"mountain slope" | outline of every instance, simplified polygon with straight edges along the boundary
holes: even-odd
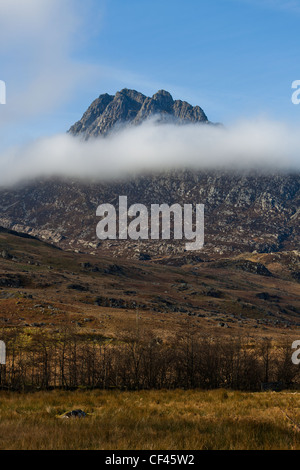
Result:
[[[21,328],[30,333],[42,329],[57,333],[68,325],[75,326],[86,339],[120,338],[124,330],[135,332],[138,306],[142,327],[156,332],[157,337],[169,338],[187,326],[187,320],[195,327],[199,335],[239,335],[245,333],[257,336],[276,335],[296,335],[299,330],[299,317],[300,309],[299,284],[288,274],[300,260],[299,253],[279,255],[261,255],[252,261],[243,257],[232,257],[230,261],[205,262],[183,266],[171,266],[120,258],[112,261],[110,256],[95,256],[63,251],[31,237],[25,237],[21,234],[4,230],[0,229],[0,329]]]
[[[108,240],[100,243],[96,236],[96,226],[99,220],[96,216],[97,206],[104,203],[111,203],[117,208],[119,195],[128,195],[128,204],[141,203],[150,208],[150,204],[205,204],[205,245],[203,250],[197,254],[201,256],[226,256],[239,253],[252,252],[266,253],[299,249],[300,243],[299,217],[300,197],[300,175],[275,173],[262,175],[253,173],[246,174],[218,171],[176,172],[136,177],[126,181],[102,182],[89,182],[65,180],[54,180],[34,181],[23,186],[7,190],[0,190],[0,225],[37,236],[67,249],[89,252],[100,252],[137,258],[141,252],[145,251],[153,257],[172,255],[184,256],[184,242],[171,240],[136,242],[131,240],[119,241]]]
[[[300,243],[299,217],[300,197],[300,174],[279,172],[259,173],[252,171],[177,171],[132,176],[126,180],[101,181],[101,175],[95,175],[95,181],[63,179],[50,179],[32,181],[10,189],[0,189],[0,225],[47,240],[65,249],[133,258],[137,258],[145,254],[157,259],[179,256],[182,263],[190,253],[185,254],[185,241],[163,240],[136,241],[128,240],[108,240],[101,242],[96,238],[96,227],[99,220],[96,216],[96,209],[101,204],[109,203],[118,208],[119,196],[127,196],[129,205],[139,203],[146,205],[149,211],[151,204],[193,204],[205,204],[205,247],[197,255],[205,258],[226,257],[242,253],[267,253],[298,250]],[[124,89],[113,96],[105,94],[93,102],[80,121],[70,128],[69,134],[86,138],[107,135],[110,131],[124,125],[136,125],[155,115],[160,122],[172,120],[179,124],[189,122],[204,124],[210,123],[202,109],[179,100],[175,101],[168,92],[161,90],[151,98],[133,90]]]

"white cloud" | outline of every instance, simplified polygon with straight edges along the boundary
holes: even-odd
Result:
[[[84,17],[84,4],[75,0],[0,0],[0,47],[1,79],[7,82],[7,105],[4,112],[0,113],[0,123],[2,127],[29,118],[48,113],[68,99],[84,78],[92,74],[92,68],[88,65],[84,66],[72,59],[72,52],[82,39],[80,33],[81,17]]]
[[[205,169],[221,167],[230,168],[269,170],[281,169],[300,170],[300,143],[297,129],[292,129],[281,123],[258,119],[258,120],[241,122],[229,128],[216,127],[204,125],[185,125],[179,126],[172,124],[157,125],[154,120],[146,122],[142,126],[128,128],[105,138],[92,139],[86,142],[68,135],[58,135],[51,138],[40,139],[27,146],[11,149],[0,156],[2,170],[0,180],[1,185],[13,184],[23,179],[57,175],[68,177],[89,178],[101,179],[126,176],[141,172],[188,167],[198,169]]]

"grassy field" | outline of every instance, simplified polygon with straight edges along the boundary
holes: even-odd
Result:
[[[245,393],[221,390],[211,391],[189,391],[177,390],[169,391],[116,392],[88,391],[64,392],[65,391],[39,392],[34,394],[0,393],[0,449],[78,450],[91,449],[114,450],[148,450],[245,449],[253,450],[286,449],[300,449],[300,393],[285,392]],[[62,419],[58,417],[63,413],[79,407],[90,414],[86,419]]]

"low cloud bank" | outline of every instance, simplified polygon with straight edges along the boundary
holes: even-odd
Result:
[[[11,148],[0,155],[0,185],[5,186],[14,184],[22,180],[35,178],[55,176],[101,179],[117,178],[149,171],[186,168],[203,169],[226,168],[226,169],[283,170],[300,171],[300,148],[299,129],[289,127],[283,123],[261,120],[240,122],[228,128],[220,126],[196,125],[182,125],[168,124],[158,125],[155,119],[136,127],[130,127],[116,132],[107,137],[84,141],[66,134],[40,139],[26,146]]]

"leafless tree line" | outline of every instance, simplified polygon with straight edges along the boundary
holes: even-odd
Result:
[[[0,364],[0,388],[7,390],[45,390],[53,388],[74,389],[81,387],[88,388],[129,390],[175,388],[191,389],[196,388],[207,389],[224,388],[253,391],[260,390],[262,383],[277,382],[287,389],[300,384],[300,368],[291,362],[291,341],[281,344],[274,345],[267,339],[254,343],[245,338],[222,339],[196,336],[189,327],[185,332],[177,335],[172,341],[162,341],[153,334],[136,332],[124,334],[118,340],[108,341],[102,339],[84,338],[77,332],[68,329],[56,336],[43,332],[28,336],[17,330],[0,331],[1,339],[6,342],[7,352],[6,366]]]

